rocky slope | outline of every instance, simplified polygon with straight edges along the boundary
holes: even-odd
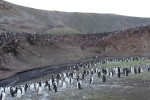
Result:
[[[150,35],[150,26],[146,26],[142,27],[132,28],[130,29],[118,32],[109,32],[89,34],[65,34],[67,35],[59,34],[52,34],[54,35],[46,34],[41,34],[19,33],[1,33],[0,38],[1,36],[0,49],[0,74],[1,74],[0,78],[5,78],[10,76],[18,72],[30,69],[39,68],[46,66],[63,64],[68,63],[72,63],[80,60],[84,60],[87,58],[92,58],[96,56],[102,57],[107,56],[133,56],[131,55],[138,56],[149,56],[150,54],[150,39],[149,41]]]
[[[106,32],[109,32],[118,30],[122,30],[127,29],[133,27],[146,25],[150,24],[150,19],[148,18],[142,18],[132,17],[122,16],[110,14],[106,14],[86,13],[72,13],[53,11],[49,11],[39,10],[31,8],[24,7],[16,5],[6,2],[1,1],[0,4],[0,31],[2,32],[6,31],[15,32],[32,32],[59,33],[67,34],[84,33]]]

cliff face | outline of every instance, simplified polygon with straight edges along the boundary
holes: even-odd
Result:
[[[46,66],[62,64],[75,62],[79,60],[83,60],[86,58],[91,58],[95,56],[130,56],[134,55],[145,56],[149,56],[150,54],[150,26],[146,26],[142,27],[139,27],[126,30],[118,32],[103,33],[87,34],[69,34],[65,35],[61,34],[52,34],[54,35],[46,34],[41,34],[19,33],[1,33],[0,40],[1,40],[0,45],[0,70],[1,76],[0,78],[4,78],[16,73],[22,71],[30,69],[42,67]]]
[[[87,33],[104,32],[109,32],[118,30],[122,30],[127,29],[133,27],[141,26],[150,24],[150,19],[148,18],[142,18],[132,17],[122,16],[110,14],[106,14],[86,13],[72,13],[53,11],[49,11],[39,10],[31,8],[24,7],[16,5],[3,1],[0,4],[0,31],[3,32],[7,31],[14,32],[38,32],[51,33],[56,34],[54,33],[73,34]]]

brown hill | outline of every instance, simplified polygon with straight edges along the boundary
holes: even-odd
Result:
[[[73,13],[54,11],[49,11],[39,10],[31,8],[24,7],[13,4],[3,1],[1,1],[0,4],[0,32],[6,32],[4,31],[15,32],[33,32],[52,33],[74,34],[85,33],[105,32],[108,32],[122,30],[127,29],[133,27],[141,26],[150,24],[150,20],[149,18],[145,18],[131,17],[117,15],[111,14],[106,14],[86,13]]]
[[[65,34],[67,35],[59,34],[41,34],[19,33],[1,33],[0,36],[1,40],[0,45],[0,74],[1,74],[0,78],[5,78],[10,76],[18,72],[30,69],[39,68],[46,66],[62,64],[75,62],[81,60],[85,60],[85,58],[92,58],[96,56],[102,57],[107,56],[130,56],[134,55],[139,56],[149,56],[150,54],[150,39],[149,41],[150,35],[150,26],[146,26],[142,27],[139,27],[126,30],[118,32],[107,32],[99,34],[100,33],[86,34]]]

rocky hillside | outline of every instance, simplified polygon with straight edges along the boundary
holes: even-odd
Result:
[[[68,63],[72,63],[80,60],[84,60],[87,58],[92,58],[96,56],[102,57],[107,56],[133,56],[131,55],[138,56],[150,56],[150,26],[146,26],[142,27],[132,28],[130,29],[118,32],[109,32],[90,34],[64,34],[66,35],[60,34],[42,34],[20,33],[1,33],[0,36],[1,39],[0,44],[0,74],[1,74],[0,78],[5,78],[10,76],[18,72],[28,70],[28,69],[39,68],[46,66],[63,64]]]
[[[133,27],[146,25],[150,24],[150,20],[149,18],[145,18],[129,17],[116,15],[110,14],[106,14],[86,13],[70,13],[66,12],[50,11],[39,10],[31,8],[24,7],[12,4],[4,1],[0,1],[0,31],[2,32],[6,31],[15,32],[33,32],[52,33],[62,33],[66,34],[89,33],[109,32],[118,30],[122,30],[127,29]]]

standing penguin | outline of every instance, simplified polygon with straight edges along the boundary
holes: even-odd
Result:
[[[15,97],[16,91],[15,92],[15,87],[11,87],[10,89],[10,93],[12,97]]]
[[[21,86],[22,95],[26,94],[25,93],[25,87],[26,86],[22,85]]]
[[[47,87],[48,85],[48,90],[51,90],[51,87],[49,83],[48,83]]]
[[[81,86],[81,81],[77,81],[77,87],[78,89],[82,89]]]
[[[79,81],[79,75],[77,75],[77,81]]]
[[[120,78],[121,74],[120,68],[118,66],[118,78]]]
[[[30,85],[30,89],[31,91],[35,91],[35,86],[32,82]]]
[[[57,86],[55,82],[53,85],[53,88],[56,93],[57,91]]]
[[[103,75],[103,82],[106,82],[106,77],[107,76]]]
[[[52,78],[52,84],[54,84],[54,77],[53,74],[51,80]]]
[[[85,74],[83,72],[82,77],[83,80],[85,78]]]
[[[4,91],[1,92],[0,100],[6,100],[6,93],[5,95]]]
[[[26,92],[28,88],[28,84],[26,82],[25,87],[25,92]]]
[[[138,73],[141,73],[141,67],[138,67]]]
[[[69,81],[71,85],[73,82],[73,80],[70,76]]]
[[[37,92],[38,95],[41,95],[43,91],[41,86],[39,86]]]
[[[129,70],[130,69],[126,68],[125,69],[126,76],[128,76]]]
[[[91,74],[90,79],[90,83],[93,83],[93,76]]]
[[[22,92],[20,88],[17,88],[17,93],[16,97],[19,98],[23,97],[22,96]]]
[[[98,75],[99,78],[101,75],[101,71],[99,69],[97,73]]]
[[[137,74],[137,68],[134,68],[134,73]]]
[[[63,84],[62,88],[66,88],[66,84],[63,80]]]

